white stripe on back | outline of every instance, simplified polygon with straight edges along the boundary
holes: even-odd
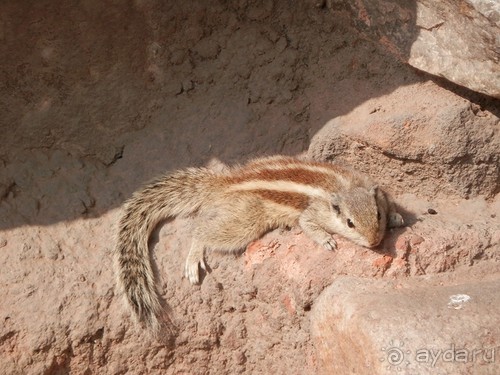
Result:
[[[235,184],[229,187],[229,189],[234,191],[241,190],[251,191],[252,190],[268,190],[303,194],[312,197],[317,197],[327,199],[329,199],[329,193],[323,189],[307,185],[289,181],[277,180],[278,181],[258,180],[252,180]]]

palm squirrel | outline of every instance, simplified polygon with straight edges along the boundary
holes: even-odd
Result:
[[[204,249],[213,249],[230,252],[243,249],[251,242],[271,230],[281,227],[298,225],[312,239],[329,250],[335,250],[337,245],[331,234],[336,233],[364,247],[376,247],[381,241],[387,227],[403,226],[403,219],[395,210],[384,192],[368,177],[345,167],[328,163],[305,161],[283,156],[273,156],[253,160],[242,166],[238,166],[217,172],[207,168],[190,168],[166,174],[135,193],[125,204],[123,215],[120,220],[116,250],[116,261],[118,284],[138,320],[153,332],[159,332],[162,308],[155,284],[154,275],[149,255],[148,240],[152,231],[161,220],[196,214],[191,248],[185,264],[184,274],[193,285],[199,282],[199,266],[205,271]]]

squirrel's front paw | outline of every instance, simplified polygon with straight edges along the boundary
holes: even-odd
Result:
[[[330,251],[333,251],[337,249],[337,245],[336,241],[332,238],[330,236],[330,238],[325,240],[322,244],[324,248]]]
[[[204,259],[190,260],[189,257],[186,261],[184,272],[184,276],[188,279],[191,284],[198,284],[200,280],[199,275],[199,267],[201,267],[205,272],[206,270],[206,265]]]

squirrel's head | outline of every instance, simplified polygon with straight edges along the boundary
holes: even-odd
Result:
[[[331,208],[335,216],[336,228],[336,232],[358,244],[367,247],[375,247],[382,241],[387,225],[387,218],[388,204],[385,195],[376,185],[370,188],[360,187],[355,187],[343,192],[332,194],[331,201]]]

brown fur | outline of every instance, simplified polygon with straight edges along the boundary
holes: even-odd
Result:
[[[256,189],[248,192],[259,196],[266,200],[272,201],[279,204],[292,207],[298,210],[303,210],[307,207],[309,199],[305,194],[285,192],[276,191],[260,189]]]

